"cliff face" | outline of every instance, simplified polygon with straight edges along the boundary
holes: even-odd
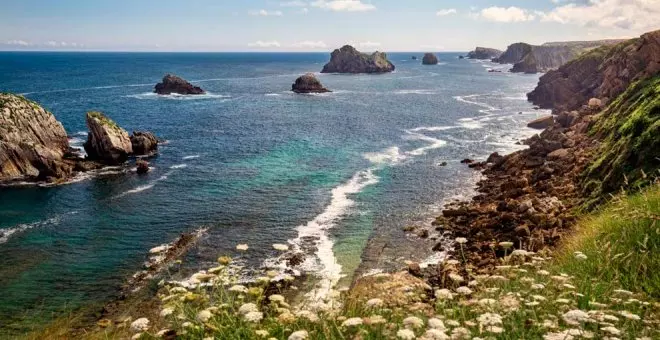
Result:
[[[86,117],[87,125],[89,130],[88,139],[84,146],[89,159],[100,161],[104,163],[113,165],[123,163],[133,152],[131,140],[127,132],[121,128],[114,122],[99,112],[89,112]]]
[[[37,104],[20,96],[9,94],[0,94],[0,181],[35,178],[45,179],[49,177],[64,177],[71,173],[72,167],[61,160],[67,151],[69,146],[66,132],[61,123],[57,121],[53,115]]]
[[[497,58],[501,56],[503,52],[499,50],[491,48],[479,47],[475,47],[477,48],[473,51],[472,51],[467,54],[467,58],[471,59],[488,60],[495,58]]]
[[[330,61],[326,64],[321,72],[324,73],[385,73],[394,71],[395,67],[387,58],[386,54],[382,52],[375,52],[371,55],[359,52],[353,47],[349,45],[345,45],[341,49],[337,49],[332,52]]]
[[[590,51],[566,64],[555,71],[551,71],[541,77],[538,85],[535,90],[528,94],[528,99],[543,108],[551,108],[557,111],[566,110],[573,110],[587,103],[590,98],[600,98],[606,103],[620,94],[634,81],[647,78],[660,72],[660,31],[655,31],[643,35],[639,38],[623,42],[616,45],[604,46]]]

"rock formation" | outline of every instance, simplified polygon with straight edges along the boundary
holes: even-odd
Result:
[[[437,65],[438,63],[438,59],[436,55],[432,53],[425,53],[424,57],[423,55],[422,64],[425,65]]]
[[[187,81],[175,75],[168,74],[163,77],[162,82],[157,84],[155,88],[154,92],[161,95],[168,95],[173,93],[177,94],[186,95],[197,95],[206,93],[200,87],[192,85]]]
[[[532,45],[525,43],[517,43],[510,45],[502,55],[492,60],[495,62],[506,64],[513,64],[512,72],[529,73],[545,72],[556,69],[585,52],[601,46],[611,45],[621,41],[617,40],[600,40],[602,41],[578,42],[562,42],[548,43],[538,46]]]
[[[394,71],[395,67],[387,58],[386,54],[382,52],[375,52],[371,55],[359,52],[353,47],[349,45],[345,45],[339,49],[334,50],[331,55],[331,59],[323,68],[322,73],[385,73]]]
[[[139,158],[136,162],[137,170],[136,170],[138,174],[146,174],[148,171],[149,173],[149,164],[147,161],[140,159]]]
[[[549,72],[541,77],[538,85],[535,90],[528,94],[528,99],[542,108],[552,108],[557,112],[574,110],[586,104],[589,99],[598,98],[602,100],[603,104],[623,93],[630,84],[638,80],[660,73],[660,31],[655,31],[643,35],[639,38],[620,43],[616,45],[607,45],[591,51],[568,63],[557,70]]]
[[[131,141],[127,132],[116,124],[116,123],[99,112],[88,112],[86,118],[87,125],[89,130],[88,139],[84,145],[84,147],[89,159],[100,161],[105,164],[114,165],[120,164],[126,161],[133,152]]]
[[[411,59],[413,60],[417,60],[418,59],[417,56],[412,56]]]
[[[467,56],[468,59],[489,60],[500,57],[501,56],[503,52],[499,50],[491,48],[480,47],[476,47],[476,49],[475,50],[468,53]]]
[[[69,176],[73,170],[72,164],[65,162],[63,158],[69,147],[67,135],[61,123],[49,112],[34,102],[17,95],[2,93],[0,97],[0,181],[30,179],[45,180],[49,178],[63,178]]]
[[[319,80],[315,76],[313,73],[308,73],[297,78],[294,84],[292,84],[292,91],[296,93],[322,93],[331,92],[323,86]]]
[[[134,131],[130,138],[131,143],[134,156],[135,155],[148,155],[152,154],[156,152],[158,148],[158,140],[156,136],[151,132],[139,131]]]
[[[527,126],[531,128],[538,129],[545,129],[553,125],[554,123],[554,117],[551,115],[543,117],[534,120],[528,123]]]

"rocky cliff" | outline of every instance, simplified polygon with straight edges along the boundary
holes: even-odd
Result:
[[[657,74],[660,70],[660,31],[655,31],[643,35],[639,38],[630,40],[614,45],[607,45],[590,51],[554,71],[549,72],[541,77],[538,85],[535,90],[528,94],[528,99],[543,108],[551,108],[558,112],[564,110],[573,110],[587,103],[590,98],[600,98],[606,103],[620,94],[633,82]]]
[[[438,59],[436,55],[432,53],[425,53],[424,57],[423,55],[422,64],[425,65],[437,65],[438,63]]]
[[[3,93],[0,97],[0,181],[23,179],[39,179],[43,180],[53,177],[60,178],[68,176],[72,171],[73,167],[62,160],[69,147],[66,131],[53,115],[37,104],[21,96]]]
[[[375,52],[371,55],[359,52],[353,47],[349,45],[342,46],[342,48],[334,50],[331,55],[331,59],[323,68],[321,72],[324,73],[385,73],[394,71],[395,67],[387,58],[386,54],[382,52]]]
[[[95,160],[112,165],[120,164],[126,161],[129,156],[133,153],[132,143],[127,132],[106,116],[99,112],[88,112],[86,118],[87,125],[89,130],[88,139],[84,145],[84,147],[89,159]]]
[[[579,42],[558,42],[548,43],[538,46],[532,45],[525,43],[518,43],[510,45],[504,53],[499,57],[492,60],[504,64],[513,64],[512,72],[528,73],[547,72],[558,68],[572,60],[578,56],[590,50],[603,46],[608,46],[620,42],[620,40],[599,40],[601,41]]]
[[[497,58],[501,56],[503,52],[499,50],[491,48],[479,47],[475,47],[477,48],[473,51],[472,51],[467,54],[467,58],[471,59],[486,60],[490,60],[494,58]]]
[[[193,85],[187,81],[177,76],[168,74],[163,77],[162,82],[157,84],[155,87],[154,92],[161,95],[168,95],[173,93],[177,94],[186,95],[196,95],[203,94],[206,92],[199,87]]]

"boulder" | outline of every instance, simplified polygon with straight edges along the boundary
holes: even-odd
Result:
[[[534,120],[528,123],[527,126],[531,128],[538,129],[545,129],[553,125],[554,123],[554,117],[551,115],[547,116],[545,116]]]
[[[422,64],[425,65],[437,65],[438,63],[438,59],[436,55],[432,53],[425,53],[424,57],[423,55]]]
[[[134,156],[135,155],[150,155],[157,152],[158,146],[158,139],[153,133],[144,131],[134,131],[130,138],[131,143]]]
[[[126,161],[129,155],[133,154],[132,144],[127,132],[106,116],[99,112],[88,112],[86,118],[87,124],[89,131],[87,140],[84,147],[89,159],[96,160],[105,164],[112,165],[120,164]]]
[[[136,161],[137,171],[138,174],[145,174],[150,171],[149,167],[149,163],[147,161],[140,159],[139,159]]]
[[[200,87],[192,85],[187,81],[175,75],[168,74],[163,77],[162,82],[157,84],[155,88],[154,92],[161,95],[168,95],[173,93],[177,94],[186,95],[197,95],[206,93]]]
[[[589,108],[594,109],[600,109],[602,106],[602,102],[600,99],[596,98],[591,98],[588,102],[588,104]]]
[[[21,96],[5,93],[0,93],[0,181],[60,178],[70,175],[73,169],[71,164],[64,162],[63,158],[69,147],[66,131],[62,125],[52,114],[36,103]]]
[[[359,52],[353,47],[349,45],[345,45],[339,49],[334,50],[331,55],[331,59],[323,68],[321,72],[324,73],[385,73],[394,71],[395,67],[387,58],[386,54],[382,52],[375,52],[371,55]]]
[[[296,93],[322,93],[331,92],[330,90],[326,89],[316,77],[313,73],[308,73],[303,75],[296,79],[295,83],[292,86],[292,91]]]

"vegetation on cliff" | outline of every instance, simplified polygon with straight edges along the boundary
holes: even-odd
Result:
[[[590,205],[605,197],[604,195],[621,189],[630,190],[635,190],[650,183],[659,176],[660,162],[660,75],[634,84],[613,102],[596,119],[591,131],[602,143],[594,161],[587,169],[584,176],[584,191],[591,200]]]

